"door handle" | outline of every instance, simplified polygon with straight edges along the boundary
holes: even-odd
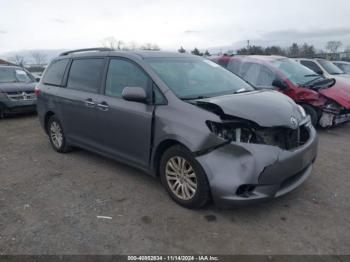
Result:
[[[106,102],[102,102],[102,103],[97,104],[97,106],[100,110],[105,111],[107,111],[109,108],[108,104]]]
[[[85,101],[85,105],[88,107],[94,107],[96,104],[91,100],[93,99],[86,99]]]

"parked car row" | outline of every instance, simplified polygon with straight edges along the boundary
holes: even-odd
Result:
[[[316,73],[325,77],[326,78],[333,78],[337,80],[344,81],[350,83],[350,75],[346,74],[342,69],[332,62],[324,59],[313,59],[299,58],[294,60],[296,60],[296,61],[310,69]]]
[[[225,56],[208,59],[186,54],[148,51],[116,51],[106,48],[95,48],[69,51],[62,54],[51,62],[35,89],[38,116],[42,127],[47,134],[53,149],[60,153],[67,153],[75,147],[80,147],[134,166],[160,179],[172,199],[184,207],[193,208],[202,207],[212,199],[219,206],[228,207],[270,199],[284,195],[298,187],[309,177],[317,154],[318,139],[313,125],[319,124],[324,127],[335,125],[350,120],[350,100],[349,85],[341,80],[329,79],[317,74],[294,60],[273,56]],[[23,77],[18,68],[13,68],[16,84]],[[34,86],[35,79],[29,74],[27,80],[23,79],[23,84]],[[9,91],[5,90],[4,94],[9,99]]]
[[[350,120],[350,83],[345,81],[346,77],[338,78],[325,78],[326,73],[318,74],[307,67],[300,64],[307,60],[298,60],[299,62],[293,60],[285,57],[275,56],[224,56],[211,58],[211,60],[217,63],[240,77],[251,84],[258,89],[270,89],[277,90],[292,98],[295,102],[303,107],[306,113],[310,115],[314,126],[318,124],[322,127],[328,127],[340,124]],[[336,69],[331,70],[328,68],[337,68],[335,65],[330,66],[326,60],[318,62],[335,75]],[[343,72],[338,67],[337,71]]]

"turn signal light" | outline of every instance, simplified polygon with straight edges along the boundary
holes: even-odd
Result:
[[[38,86],[36,86],[34,90],[34,93],[36,97],[38,97],[40,93],[40,90]]]

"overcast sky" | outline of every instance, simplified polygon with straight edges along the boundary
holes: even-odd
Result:
[[[162,49],[177,49],[182,45],[186,50],[195,47],[204,48],[230,45],[251,39],[253,43],[271,43],[281,44],[308,41],[319,46],[329,40],[342,40],[345,46],[350,45],[350,0],[293,0],[289,1],[267,0],[214,0],[210,1],[178,0],[169,1],[163,0],[61,0],[0,0],[0,53],[11,51],[33,49],[67,49],[100,46],[104,38],[112,36],[125,42],[136,42],[141,44],[147,42],[157,43]]]

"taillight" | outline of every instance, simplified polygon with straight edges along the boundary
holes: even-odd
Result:
[[[38,86],[36,86],[34,90],[35,96],[38,97],[40,93],[40,90]]]

